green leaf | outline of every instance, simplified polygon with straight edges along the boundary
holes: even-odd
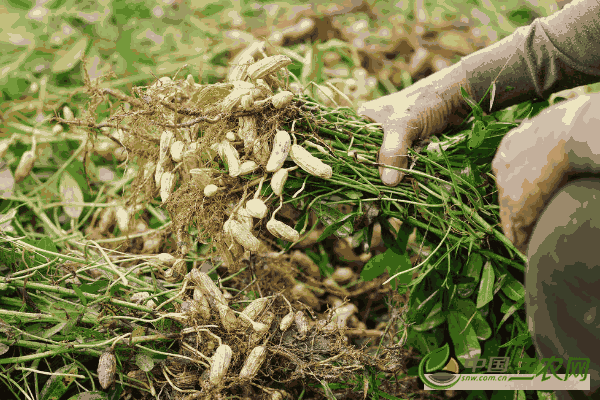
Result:
[[[117,294],[121,295],[125,288],[126,290],[127,288],[127,287],[120,283],[115,283],[110,289],[110,293],[113,297],[117,295]]]
[[[450,348],[447,342],[444,346],[438,349],[432,353],[430,357],[427,361],[425,367],[425,372],[430,373],[441,369],[447,364],[450,353]]]
[[[431,352],[440,347],[442,342],[444,339],[444,333],[441,329],[437,329],[429,331],[419,332],[409,328],[409,332],[407,340],[407,345],[412,346],[418,349],[421,354],[427,354]]]
[[[471,108],[473,112],[473,114],[476,120],[478,120],[482,118],[483,112],[482,108],[472,99],[469,96],[465,89],[461,86],[461,94],[463,98],[468,104]]]
[[[61,332],[65,336],[70,334],[76,326],[77,322],[76,318],[71,317],[70,319],[66,321],[66,323]]]
[[[514,391],[506,390],[502,391],[494,391],[492,395],[491,400],[515,400],[514,397]]]
[[[470,150],[477,148],[482,144],[485,138],[486,134],[486,130],[485,123],[481,121],[475,121],[470,136],[469,134],[469,139],[467,145]]]
[[[474,279],[472,283],[458,284],[458,295],[464,298],[471,296],[480,279],[482,267],[483,267],[483,257],[478,253],[472,253],[469,258],[463,270],[463,276],[470,277]]]
[[[489,324],[481,314],[479,310],[477,310],[475,316],[471,322],[476,332],[476,335],[479,340],[484,341],[490,338],[492,334],[492,330]]]
[[[343,193],[344,195],[353,200],[355,200],[362,199],[362,198],[364,194],[361,192],[349,190]]]
[[[130,337],[132,341],[137,337],[142,336],[145,334],[145,330],[144,327],[138,326],[137,328],[133,329],[133,330]]]
[[[58,253],[57,247],[56,246],[54,242],[49,238],[41,238],[36,244],[37,247],[42,249],[56,253]]]
[[[386,393],[385,393],[378,389],[374,389],[374,392],[379,396],[389,400],[405,400],[388,394]]]
[[[446,321],[446,313],[442,311],[442,305],[439,301],[433,308],[423,323],[418,325],[413,325],[412,328],[417,331],[425,331],[430,330],[440,325]]]
[[[92,392],[85,392],[79,393],[69,398],[68,400],[108,400],[108,394],[104,392],[100,391],[94,391]]]
[[[387,267],[388,273],[391,277],[398,273],[409,270],[412,266],[410,259],[405,250],[400,254],[396,253],[396,255]],[[391,281],[393,286],[394,290],[397,290],[400,284],[407,284],[411,282],[412,278],[412,273],[405,273],[395,278]]]
[[[116,384],[111,387],[108,392],[108,399],[111,400],[119,400],[124,390],[123,385],[119,384]]]
[[[487,400],[488,398],[484,390],[475,390],[473,391],[469,391],[467,392],[468,394],[465,400]]]
[[[326,381],[322,380],[319,380],[323,389],[324,389],[325,395],[325,397],[329,400],[337,400],[333,392]]]
[[[396,233],[394,229],[387,219],[383,217],[379,217],[377,220],[381,226],[381,236],[385,246],[388,249],[395,249],[397,253],[402,253],[406,250],[406,246],[403,248],[397,246],[397,242],[393,234]]]
[[[532,110],[532,103],[531,101],[527,101],[515,106],[515,110],[514,117],[515,120],[520,119],[527,118],[530,114]]]
[[[511,346],[520,346],[525,345],[526,348],[532,345],[531,336],[529,332],[525,333],[515,337],[511,340],[503,345],[499,346],[499,348],[503,348]]]
[[[484,346],[484,350],[481,358],[485,358],[487,359],[490,357],[494,357],[498,355],[499,353],[499,341],[495,335],[494,337],[490,339],[485,341],[486,342],[482,345]]]
[[[475,280],[475,278],[466,276],[458,275],[454,275],[452,278],[452,282],[456,285],[463,285],[468,284],[473,285]],[[466,296],[462,296],[460,297],[464,297]]]
[[[41,239],[35,243],[35,246],[41,249],[49,251],[56,253],[60,253],[59,252],[55,244],[51,239],[46,237]],[[35,256],[36,265],[40,265],[48,262],[48,258],[49,260],[55,259],[55,257],[46,253],[40,253]]]
[[[469,299],[464,299],[456,297],[451,303],[450,310],[455,311],[462,312],[466,317],[470,318],[477,309],[474,302]]]
[[[148,354],[144,352],[140,353],[136,353],[136,364],[141,370],[145,372],[149,372],[153,369],[154,365],[154,361],[152,357]]]
[[[521,301],[524,297],[524,287],[522,283],[517,280],[509,273],[508,273],[504,283],[502,286],[502,290],[507,297],[514,301]]]
[[[406,251],[407,246],[409,237],[413,230],[413,228],[406,223],[403,223],[397,233],[396,242],[397,247],[403,251],[403,252]]]
[[[319,255],[309,250],[304,251],[319,267],[322,276],[330,276],[334,271],[334,270],[331,264],[329,256],[323,246],[319,242],[319,249],[320,253]]]
[[[448,288],[442,292],[442,306],[444,309],[448,309],[451,303],[455,297],[456,291],[456,285],[454,284],[450,281],[449,283],[448,281]]]
[[[317,241],[320,241],[331,235],[332,233],[341,238],[347,237],[353,233],[353,229],[354,217],[360,214],[356,212],[349,214],[344,214],[336,208],[329,206],[323,200],[313,207],[313,210],[318,217],[326,227],[323,233]]]
[[[415,308],[413,303],[409,309],[409,310],[413,311],[409,315],[409,321],[417,324],[421,324],[424,320],[424,316],[429,314],[438,301],[441,305],[441,299],[437,299],[435,302],[438,292],[439,294],[439,289],[438,289]],[[416,301],[411,299],[412,302]]]
[[[87,305],[87,300],[84,295],[82,291],[78,285],[73,285],[73,289],[79,298],[82,304],[85,306]]]
[[[456,311],[450,311],[448,314],[448,324],[450,336],[454,345],[454,352],[464,368],[466,360],[477,357],[481,354],[481,348],[474,328],[470,323],[467,327],[468,319],[463,313]]]
[[[201,15],[204,18],[212,16],[220,12],[226,7],[222,4],[209,4],[202,10]]]
[[[17,261],[18,257],[17,255],[18,253],[16,247],[13,243],[9,242],[4,244],[4,245],[0,247],[0,263],[3,265],[10,265]]]
[[[500,110],[492,114],[501,122],[514,122],[515,118],[515,111],[514,107],[510,107],[503,110]]]
[[[452,311],[461,312],[467,319],[471,321],[470,324],[475,328],[476,335],[479,340],[486,340],[490,337],[492,332],[491,328],[483,316],[480,310],[477,309],[475,303],[468,299],[454,298],[450,308]]]
[[[361,274],[361,278],[366,281],[370,281],[380,276],[385,270],[388,266],[393,265],[397,265],[402,263],[405,255],[396,253],[393,249],[389,249],[382,253],[381,253],[371,258],[363,268]]]
[[[27,249],[26,250],[23,258],[25,259],[29,267],[35,267],[44,264],[48,263],[50,260],[50,256],[48,256],[44,253],[39,252],[35,254]],[[23,238],[22,241],[34,247],[56,252],[56,248],[53,242],[48,238],[43,238],[38,241],[28,238]],[[47,268],[41,272],[48,273]]]
[[[482,276],[479,292],[477,298],[477,308],[481,308],[492,300],[493,296],[493,286],[495,277],[491,262],[488,261],[484,266]]]
[[[76,335],[79,338],[87,340],[92,339],[107,339],[106,334],[101,333],[93,329],[84,328],[84,327],[77,326],[73,328],[73,331]]]
[[[59,400],[67,391],[76,377],[60,375],[52,375],[45,384],[40,394],[40,400]],[[77,364],[73,363],[62,367],[54,372],[58,374],[72,374],[74,375],[78,373],[78,369]]]
[[[500,276],[499,276],[494,285],[493,292],[494,295],[501,289],[505,282],[504,282],[508,274],[509,273],[505,273]]]
[[[429,317],[421,324],[412,326],[413,329],[420,332],[427,331],[437,327],[446,321],[446,313],[440,313],[430,317]]]
[[[79,285],[79,287],[81,291],[86,293],[97,294],[108,286],[109,282],[105,279],[101,279],[99,280],[94,282],[90,284],[83,284]]]
[[[566,101],[567,99],[567,98],[559,96],[558,96],[556,97],[555,97],[553,101],[553,105],[563,101]]]
[[[520,301],[511,305],[506,311],[502,319],[498,325],[497,331],[499,331],[501,327],[508,319],[515,312],[523,307],[524,303],[524,301]]]
[[[75,43],[71,49],[65,54],[61,56],[57,57],[52,67],[52,72],[56,74],[65,72],[69,71],[75,67],[78,63],[85,55],[85,51],[88,45],[88,37],[82,37],[79,41]]]
[[[537,393],[538,399],[541,400],[557,400],[556,397],[556,396],[553,391],[544,391],[538,390]]]
[[[550,106],[549,102],[547,100],[543,100],[543,101],[533,103],[532,105],[531,112],[528,118],[532,118],[534,117],[546,109]]]

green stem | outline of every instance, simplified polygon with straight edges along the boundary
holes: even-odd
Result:
[[[34,282],[27,282],[27,284],[23,281],[16,280],[8,283],[9,285],[13,285],[19,287],[26,287],[29,289],[34,289],[56,293],[67,296],[78,297],[77,293],[73,290]],[[114,305],[123,307],[148,313],[152,313],[153,309],[143,306],[112,298],[107,296],[105,300]],[[104,297],[103,295],[97,295],[83,292],[84,297],[89,300],[98,300]]]

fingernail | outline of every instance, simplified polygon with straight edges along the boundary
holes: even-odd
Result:
[[[383,182],[386,186],[395,186],[400,182],[402,178],[401,174],[397,171],[392,169],[387,168],[383,168],[383,171],[380,170],[382,183]]]

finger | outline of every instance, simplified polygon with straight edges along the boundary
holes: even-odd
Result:
[[[390,99],[386,96],[381,98],[364,103],[357,111],[357,114],[361,116],[365,116],[377,123],[385,124],[388,121],[391,114],[393,114],[393,107],[390,103]]]
[[[404,129],[394,126],[384,126],[384,139],[380,150],[378,159],[379,163],[400,168],[407,168],[408,160],[408,147],[412,144],[409,139]],[[387,186],[397,186],[403,178],[404,174],[400,171],[393,169],[383,167],[379,167],[379,172],[383,183]]]
[[[509,240],[521,253],[526,254],[526,246],[531,228],[531,222],[532,218],[529,207],[524,207],[525,198],[526,194],[523,193],[522,185],[512,185],[513,181],[505,182],[505,174],[497,172],[506,170],[507,165],[495,158],[493,170],[496,176],[498,191],[500,221],[503,233]],[[516,177],[514,181],[519,180]]]

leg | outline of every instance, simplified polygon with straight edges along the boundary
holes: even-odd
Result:
[[[576,391],[557,393],[559,398],[600,398],[600,368],[600,178],[584,178],[568,183],[556,194],[541,215],[533,230],[527,253],[528,261],[525,278],[527,320],[538,355],[542,358],[555,356],[563,358],[565,368],[569,357],[590,358],[589,374],[591,381],[591,392]]]

